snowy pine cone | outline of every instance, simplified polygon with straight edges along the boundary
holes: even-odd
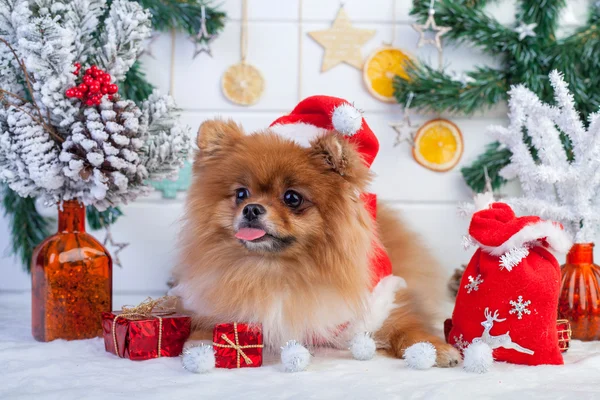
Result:
[[[41,193],[55,195],[57,190],[63,186],[64,179],[61,175],[61,167],[58,157],[58,150],[54,141],[42,126],[31,117],[35,112],[30,104],[25,104],[19,107],[10,106],[6,109],[0,109],[0,179],[8,184],[10,188],[18,193],[21,197],[35,196]]]
[[[111,101],[105,98],[99,107],[84,108],[82,120],[75,121],[71,127],[71,134],[63,144],[60,159],[65,165],[62,172],[70,181],[63,199],[79,198],[84,204],[94,204],[100,209],[133,199],[145,190],[144,181],[148,176],[147,170],[141,162],[138,153],[144,144],[141,137],[145,129],[140,124],[140,119],[143,115],[142,111],[130,100]]]

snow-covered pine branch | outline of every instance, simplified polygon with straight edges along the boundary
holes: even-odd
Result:
[[[509,93],[509,127],[493,126],[487,131],[512,152],[511,163],[501,171],[501,175],[509,180],[518,176],[524,196],[506,200],[520,211],[539,215],[544,218],[560,221],[574,237],[576,242],[594,242],[600,220],[600,205],[598,199],[600,192],[600,119],[597,113],[590,116],[590,124],[587,130],[574,106],[573,96],[560,73],[554,70],[549,76],[553,88],[556,105],[545,104],[532,92],[521,85],[513,87]],[[570,162],[561,141],[561,134],[566,135],[572,144],[574,159]],[[534,154],[525,140],[524,133],[529,137]]]
[[[16,47],[17,35],[17,28],[27,23],[30,17],[31,13],[28,7],[28,2],[24,0],[0,0],[0,37],[5,40],[14,47]],[[23,86],[19,83],[22,79],[22,74],[17,61],[8,47],[4,45],[0,45],[0,88],[7,91],[23,97],[25,93]]]
[[[144,41],[151,36],[151,30],[150,13],[142,8],[138,3],[124,0],[116,0],[112,2],[108,18],[104,22],[105,26],[101,38],[102,47],[101,52],[98,57],[101,66],[118,81],[122,81],[129,69],[143,50]]]
[[[66,5],[66,11],[64,17],[65,23],[65,27],[75,33],[75,60],[83,64],[87,62],[89,54],[93,54],[96,47],[96,40],[95,35],[99,19],[102,15],[106,4],[106,0],[71,0]]]
[[[147,133],[144,140],[145,144],[142,150],[142,163],[146,166],[151,180],[168,179],[174,179],[188,156],[190,149],[190,131],[189,127],[180,123],[174,100],[169,96],[160,95],[156,90],[151,95],[143,104],[142,108],[148,125]]]
[[[64,95],[65,90],[74,83],[75,78],[72,73],[75,60],[73,51],[74,33],[59,24],[60,17],[33,17],[28,23],[18,28],[18,46],[16,51],[23,60],[29,74],[33,79],[32,85],[35,97],[39,106],[45,108],[43,114],[49,113],[51,123],[60,129],[71,124],[74,120],[74,116],[78,110]]]

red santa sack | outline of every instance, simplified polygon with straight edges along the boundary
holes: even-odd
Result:
[[[448,336],[449,343],[462,350],[474,341],[483,341],[491,346],[495,360],[528,365],[553,364],[563,364],[556,331],[557,312],[560,278],[560,269],[557,260],[547,249],[565,253],[571,248],[571,241],[560,224],[542,220],[536,216],[516,217],[509,205],[502,203],[493,203],[487,209],[476,212],[471,221],[468,240],[479,248],[470,260],[461,281],[452,318],[452,328]]]

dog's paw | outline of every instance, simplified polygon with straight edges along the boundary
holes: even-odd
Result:
[[[458,365],[461,360],[461,356],[459,351],[451,345],[447,344],[435,345],[437,352],[436,362],[436,366],[445,368],[448,367],[454,367]]]

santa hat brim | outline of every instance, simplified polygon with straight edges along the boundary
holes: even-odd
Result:
[[[480,243],[474,239],[478,246],[491,255],[500,256],[516,248],[525,247],[526,244],[535,242],[539,240],[545,240],[551,250],[561,253],[567,253],[572,246],[572,241],[569,235],[562,229],[560,225],[550,221],[540,221],[538,222],[526,225],[507,240],[499,246],[487,246]]]
[[[310,124],[299,122],[286,124],[276,124],[270,127],[273,132],[279,135],[292,140],[296,143],[304,147],[309,147],[311,141],[327,132],[327,130]]]

